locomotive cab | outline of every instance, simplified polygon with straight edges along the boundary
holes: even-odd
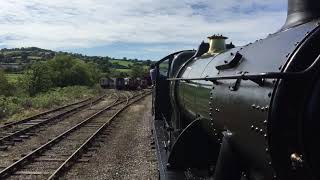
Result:
[[[170,122],[171,118],[170,114],[171,114],[172,107],[170,104],[170,82],[166,79],[174,77],[176,72],[177,72],[183,62],[184,59],[188,59],[194,54],[194,50],[185,50],[187,51],[182,51],[176,52],[167,56],[160,60],[155,64],[156,73],[156,77],[154,89],[154,109],[155,119],[161,119],[166,121],[167,123]]]
[[[154,89],[154,100],[155,98],[154,105],[154,109],[155,119],[162,119],[168,121],[170,117],[169,116],[169,110],[168,106],[169,102],[169,83],[166,79],[168,78],[168,74],[173,56],[169,56],[165,58],[164,58],[158,62],[155,66],[156,72],[156,77]]]
[[[160,119],[164,120],[168,123],[171,119],[172,110],[174,109],[175,104],[174,100],[176,95],[169,92],[173,92],[176,87],[175,83],[168,81],[168,78],[173,78],[178,77],[182,69],[188,62],[195,57],[200,56],[207,52],[210,46],[206,43],[202,42],[197,51],[193,50],[189,50],[179,51],[171,54],[165,57],[160,60],[155,64],[156,74],[156,78],[154,90],[154,108],[155,120]]]

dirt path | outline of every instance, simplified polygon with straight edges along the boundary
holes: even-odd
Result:
[[[103,143],[100,143],[100,147],[95,151],[91,153],[93,155],[88,162],[75,164],[65,176],[66,179],[126,179],[130,180],[135,179],[143,180],[154,179],[158,179],[157,164],[155,150],[151,148],[151,137],[152,137],[150,129],[151,107],[151,98],[149,95],[148,97],[132,106],[123,112],[111,125],[108,129],[109,135],[105,138]]]

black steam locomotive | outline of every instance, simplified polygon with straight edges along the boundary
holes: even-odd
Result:
[[[190,50],[177,52],[169,55],[156,63],[157,77],[154,92],[154,106],[156,138],[160,165],[161,179],[177,179],[179,172],[182,177],[186,177],[186,172],[194,171],[217,180],[268,180],[272,179],[303,180],[320,179],[320,146],[318,142],[320,125],[320,0],[289,0],[288,7],[288,16],[285,24],[278,32],[271,34],[266,38],[244,46],[227,49],[224,43],[225,37],[219,35],[209,36],[210,44],[202,43],[197,51]]]

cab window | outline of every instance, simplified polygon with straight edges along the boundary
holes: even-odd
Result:
[[[168,76],[169,66],[169,59],[166,60],[159,64],[159,74],[166,77]]]

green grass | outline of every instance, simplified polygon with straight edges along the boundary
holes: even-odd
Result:
[[[120,65],[128,67],[129,65],[133,65],[133,62],[121,60],[110,60],[111,63],[118,63]]]
[[[41,60],[42,58],[43,57],[33,56],[28,56],[28,59],[35,60]]]
[[[115,71],[120,72],[130,73],[132,71],[129,69],[115,69]]]
[[[16,83],[18,81],[19,77],[22,77],[24,75],[22,74],[6,74],[6,75],[8,79],[9,83]]]
[[[143,69],[148,70],[151,68],[148,66],[143,66]]]
[[[119,60],[110,60],[111,63],[118,63],[118,64],[129,68],[129,65],[133,65],[134,63],[129,61]],[[127,69],[115,68],[115,71],[120,72],[130,73],[131,71],[131,69]],[[148,70],[149,70],[149,66],[143,66],[143,69]]]
[[[69,87],[59,88],[55,88],[45,93],[40,93],[34,97],[22,96],[14,96],[8,97],[0,96],[0,123],[19,120],[28,117],[32,116],[41,112],[56,108],[56,107],[85,99],[95,96],[102,92],[98,85],[94,88],[89,88],[85,86],[71,86]]]
[[[133,62],[121,60],[110,60],[111,63],[118,63],[120,65],[124,66],[129,67],[129,65],[133,65],[135,63]],[[142,66],[145,68],[150,68],[147,66]]]

